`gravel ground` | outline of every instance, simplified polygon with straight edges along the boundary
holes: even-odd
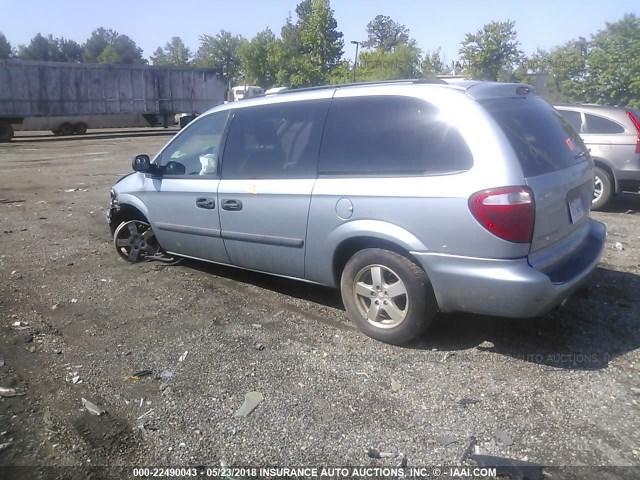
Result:
[[[607,211],[591,214],[608,225],[607,250],[590,284],[562,308],[536,320],[519,321],[459,314],[441,315],[423,340],[403,348],[385,345],[361,335],[346,317],[338,291],[192,261],[176,267],[153,263],[129,265],[114,252],[105,218],[109,189],[118,176],[129,171],[133,154],[156,152],[176,130],[150,129],[143,131],[104,131],[70,139],[23,132],[8,144],[0,144],[0,385],[25,395],[0,398],[0,466],[86,466],[93,465],[154,466],[356,466],[379,467],[442,465],[475,466],[468,453],[495,455],[553,466],[604,466],[637,467],[640,463],[640,360],[639,349],[640,195],[625,194]],[[563,470],[551,478],[632,478],[640,469],[597,471],[588,468]],[[264,399],[247,418],[235,416],[248,392],[260,392]],[[93,415],[83,408],[82,397],[106,410],[102,416]],[[11,470],[13,477],[34,478],[33,470]],[[369,448],[394,455],[371,459]],[[137,371],[152,370],[150,375],[132,378]],[[156,378],[165,369],[172,373],[171,378]],[[57,470],[46,470],[41,477],[52,477]]]

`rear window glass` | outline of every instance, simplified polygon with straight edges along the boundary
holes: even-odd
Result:
[[[624,133],[625,130],[623,126],[615,122],[599,116],[590,114],[585,114],[586,124],[586,133],[591,134],[613,134]]]
[[[581,113],[576,111],[564,110],[558,110],[565,120],[569,122],[576,132],[581,132],[582,120]]]
[[[525,177],[537,176],[567,168],[583,161],[586,148],[579,136],[571,126],[560,114],[544,101],[538,97],[508,98],[486,100],[482,103],[486,109],[498,123],[507,137],[519,160]]]
[[[319,165],[319,173],[333,175],[409,175],[450,173],[468,170],[473,164],[473,158],[467,143],[457,129],[440,118],[438,110],[433,106],[421,100],[398,96],[367,96],[334,99],[331,105],[323,137]]]

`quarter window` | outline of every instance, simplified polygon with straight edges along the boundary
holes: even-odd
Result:
[[[576,132],[581,133],[582,121],[581,113],[576,111],[564,110],[558,110],[565,120],[573,127]]]
[[[164,175],[173,175],[214,176],[218,175],[218,159],[225,126],[228,116],[228,112],[220,112],[203,117],[191,122],[166,148],[161,154],[160,165],[165,168]]]
[[[437,108],[423,101],[409,97],[395,96],[335,98],[331,105],[323,138],[319,164],[319,174],[358,175],[362,174],[379,175],[441,173],[469,170],[473,162],[471,151],[457,129],[439,117]]]
[[[624,128],[622,125],[599,116],[589,114],[585,114],[586,119],[587,131],[586,133],[591,134],[613,134],[624,133]]]
[[[231,123],[225,148],[222,171],[222,176],[227,179],[313,178],[317,175],[317,161],[323,125],[328,107],[328,99],[302,102],[284,103],[237,109]]]

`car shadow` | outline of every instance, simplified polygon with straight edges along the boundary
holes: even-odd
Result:
[[[569,299],[566,305],[538,318],[526,319],[511,319],[463,313],[439,314],[423,338],[399,348],[447,353],[472,349],[490,352],[526,362],[540,364],[554,369],[575,370],[596,370],[608,368],[610,362],[621,355],[640,347],[640,316],[635,314],[640,299],[634,292],[640,291],[640,275],[601,268],[597,268],[587,285]],[[282,294],[344,311],[344,307],[338,290],[288,279],[223,266],[188,260],[185,265],[196,270]],[[345,313],[345,324],[349,322]]]
[[[604,212],[619,213],[640,214],[640,193],[625,192],[615,196],[602,210]]]
[[[135,130],[111,132],[93,132],[82,135],[58,136],[52,135],[35,135],[31,136],[25,135],[15,135],[11,143],[13,144],[28,143],[45,143],[52,142],[73,141],[92,140],[101,139],[103,140],[129,138],[152,137],[172,136],[179,132],[174,128],[160,129],[151,130]]]

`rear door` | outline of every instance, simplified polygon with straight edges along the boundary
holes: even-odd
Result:
[[[322,131],[330,100],[322,99],[271,104],[237,109],[229,129],[222,165],[222,179],[218,191],[220,223],[225,246],[232,264],[246,268],[300,278],[304,278],[304,259],[308,214],[312,191],[316,180],[318,156]]]
[[[534,193],[536,212],[531,254],[560,242],[568,248],[586,234],[586,228],[580,228],[587,224],[593,191],[594,174],[593,165],[587,150],[579,136],[561,115],[539,97],[534,96],[525,98],[503,98],[484,101],[484,105],[501,127],[514,150],[525,177],[526,184]]]

